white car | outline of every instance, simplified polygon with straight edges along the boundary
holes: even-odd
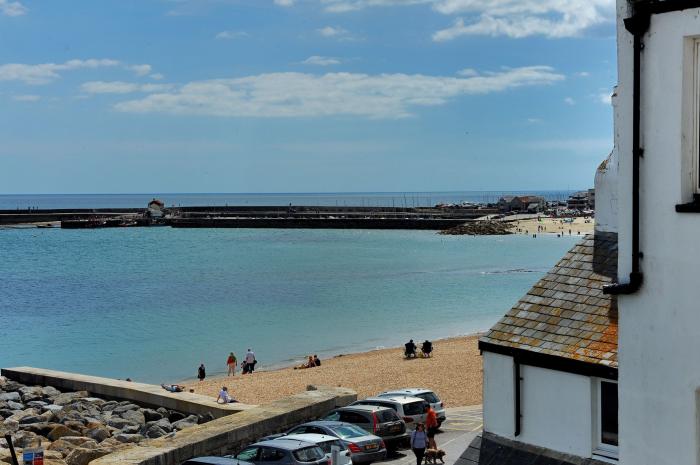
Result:
[[[321,448],[330,461],[332,457],[333,447],[337,448],[339,452],[339,462],[332,465],[352,465],[349,451],[345,447],[340,439],[334,436],[319,434],[306,433],[302,434],[291,434],[278,437],[276,440],[283,440],[300,441],[317,444]]]
[[[378,395],[378,397],[386,397],[407,396],[420,398],[431,404],[432,408],[436,411],[439,427],[446,419],[446,414],[444,404],[434,392],[428,389],[422,388],[403,388],[405,389],[400,389],[383,392]]]
[[[372,397],[357,401],[350,405],[371,405],[392,408],[406,424],[407,428],[414,430],[415,426],[418,422],[425,423],[426,416],[425,411],[428,404],[425,400],[417,397],[399,395],[391,397],[387,396],[377,397]]]

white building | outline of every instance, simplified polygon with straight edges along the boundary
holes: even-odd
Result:
[[[700,252],[700,0],[617,0],[618,46],[618,85],[613,96],[615,149],[596,174],[596,236],[577,246],[481,340],[484,361],[484,437],[481,443],[481,458],[469,463],[524,464],[510,458],[522,454],[553,456],[562,463],[591,463],[591,459],[628,465],[700,465],[700,288],[695,270]],[[605,288],[605,297],[597,294],[603,281],[591,283],[607,273],[594,267],[613,255],[612,240],[617,235],[617,282]],[[590,256],[594,274],[569,281],[571,263],[587,264]],[[558,334],[571,324],[564,319],[589,322],[584,335]],[[617,347],[606,351],[587,341],[597,337]],[[608,307],[607,322],[600,311],[590,313],[590,306]],[[565,302],[575,303],[572,312],[564,313]],[[503,449],[503,460],[490,461]],[[612,336],[619,326],[617,345]],[[619,416],[613,415],[619,399]],[[592,293],[584,298],[584,288]]]

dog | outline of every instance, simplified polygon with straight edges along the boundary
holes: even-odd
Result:
[[[433,463],[431,464],[436,464],[438,459],[443,465],[445,462],[443,458],[446,454],[444,450],[440,449],[426,449],[424,457],[426,464]]]

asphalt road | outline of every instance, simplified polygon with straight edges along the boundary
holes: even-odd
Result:
[[[477,406],[453,408],[446,409],[447,420],[443,424],[440,431],[435,438],[438,447],[446,452],[444,459],[446,465],[453,465],[458,458],[467,448],[469,444],[477,434],[481,432],[483,424],[482,417],[482,405]],[[399,450],[396,454],[381,463],[383,465],[415,465],[416,461],[415,457],[410,450]]]

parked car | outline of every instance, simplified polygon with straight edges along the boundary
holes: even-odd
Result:
[[[408,396],[417,397],[422,399],[431,404],[432,408],[436,411],[439,427],[446,419],[446,414],[444,404],[434,392],[428,389],[422,388],[407,388],[395,390],[386,391],[379,394],[378,397],[385,397]]]
[[[372,397],[354,402],[352,405],[372,405],[392,408],[405,423],[409,429],[415,429],[415,425],[420,422],[425,423],[426,415],[425,411],[429,403],[419,397],[405,396],[402,395],[394,397]]]
[[[254,465],[250,463],[242,461],[229,457],[204,456],[206,457],[191,458],[181,465],[245,465]]]
[[[236,459],[250,462],[255,465],[331,465],[330,460],[319,446],[313,443],[302,441],[291,441],[279,439],[272,439],[274,440],[262,441],[248,446],[235,456]]]
[[[387,450],[392,451],[402,447],[407,447],[409,443],[409,436],[406,430],[406,424],[396,413],[392,408],[379,406],[365,405],[354,405],[335,409],[328,413],[323,420],[340,421],[354,424],[375,435],[380,437],[385,443]]]
[[[269,436],[265,439],[281,438],[286,435],[299,434],[322,434],[337,437],[346,447],[350,453],[350,457],[354,465],[367,465],[375,461],[383,460],[386,456],[386,447],[382,439],[353,424],[336,421],[326,421],[320,420],[305,423],[294,427],[282,435]]]
[[[331,458],[334,446],[339,451],[339,461],[336,465],[349,465],[352,463],[349,450],[343,442],[338,437],[323,434],[309,433],[304,433],[302,434],[290,434],[279,437],[278,439],[281,440],[302,441],[316,444],[321,448],[329,459]]]

